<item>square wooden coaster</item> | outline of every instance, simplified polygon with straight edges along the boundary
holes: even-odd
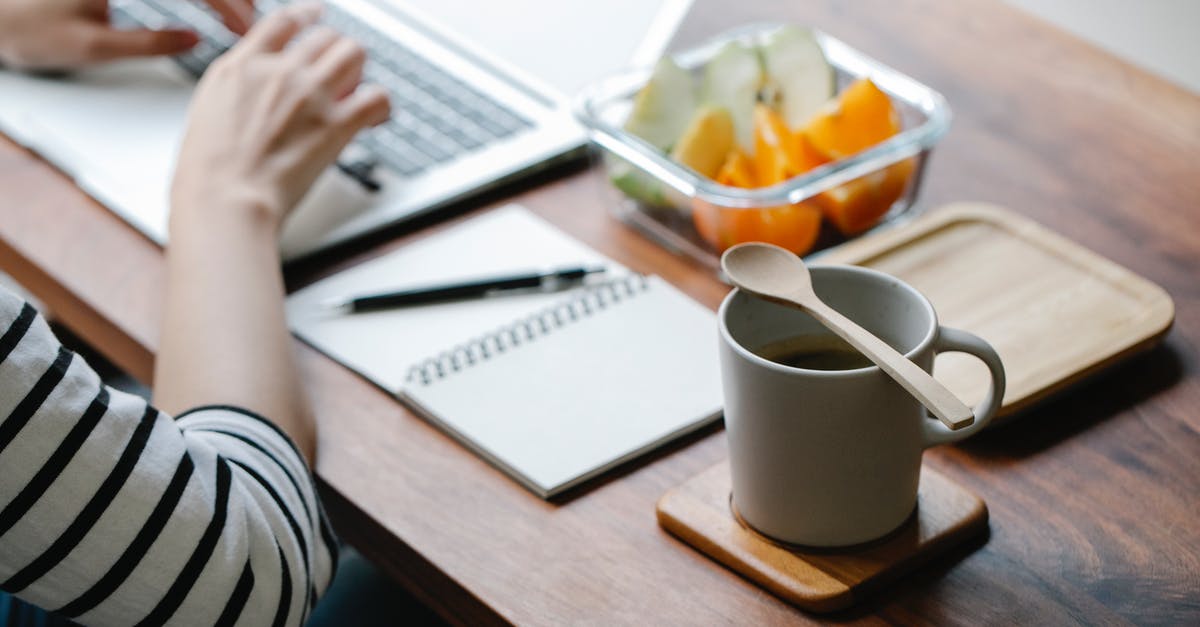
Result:
[[[916,513],[899,529],[880,541],[845,549],[804,549],[775,542],[746,526],[733,512],[730,499],[730,474],[728,462],[723,462],[666,493],[657,504],[658,523],[667,531],[703,553],[796,606],[814,612],[829,612],[847,608],[862,599],[866,593],[987,528],[988,515],[985,503],[969,490],[929,467],[922,468]]]

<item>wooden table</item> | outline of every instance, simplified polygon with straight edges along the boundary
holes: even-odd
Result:
[[[1161,346],[967,444],[930,451],[925,460],[978,492],[991,506],[991,537],[925,568],[840,619],[941,623],[1200,622],[1200,269],[1200,99],[995,1],[725,2],[700,0],[683,27],[680,46],[749,20],[784,19],[816,25],[945,93],[956,115],[952,129],[935,154],[922,200],[926,208],[960,198],[993,201],[1024,213],[1164,286],[1177,304],[1177,325]],[[803,622],[810,619],[667,536],[655,524],[654,502],[667,490],[726,457],[724,433],[713,429],[558,505],[542,502],[343,367],[303,346],[301,359],[321,424],[319,475],[340,534],[448,618],[463,622],[691,624]],[[159,334],[164,273],[161,251],[32,155],[0,139],[0,267],[30,288],[65,322],[129,372],[148,382]],[[638,270],[659,273],[708,306],[715,306],[725,290],[704,271],[660,250],[613,221],[604,210],[603,180],[593,168],[467,207],[474,215],[500,200],[519,200],[581,239]],[[427,231],[379,240],[357,255],[299,267],[290,278],[297,284],[424,236]]]

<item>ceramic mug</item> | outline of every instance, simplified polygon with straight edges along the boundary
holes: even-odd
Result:
[[[814,547],[847,546],[881,538],[904,523],[916,506],[922,451],[929,446],[964,439],[986,426],[1001,405],[1006,379],[999,355],[982,339],[965,331],[940,327],[932,304],[914,288],[887,274],[859,267],[811,265],[814,290],[824,302],[866,328],[930,373],[936,353],[958,350],[981,358],[991,373],[991,387],[975,411],[974,425],[954,431],[929,416],[924,407],[877,366],[848,370],[814,370],[790,367],[765,359],[755,352],[775,342],[800,335],[832,334],[804,312],[765,301],[736,289],[726,297],[719,310],[721,371],[732,476],[732,505],[747,524],[774,540]]]

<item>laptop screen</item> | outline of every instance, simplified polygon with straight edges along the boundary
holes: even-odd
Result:
[[[457,42],[466,44],[488,59],[498,59],[505,65],[517,69],[563,97],[570,97],[595,80],[624,69],[652,64],[662,53],[691,4],[691,0],[509,0],[499,2],[473,0],[385,0],[430,24]]]

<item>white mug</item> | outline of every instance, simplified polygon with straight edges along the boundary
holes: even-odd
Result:
[[[918,290],[891,276],[861,267],[811,265],[814,290],[822,300],[888,343],[930,373],[936,352],[959,351],[975,355],[987,365],[992,379],[988,393],[976,409],[974,425],[953,431],[929,416],[921,404],[877,366],[848,370],[814,370],[790,367],[761,357],[756,351],[791,336],[832,334],[806,313],[766,301],[736,289],[727,296],[719,309],[720,359],[732,479],[732,503],[742,519],[760,533],[783,542],[814,547],[848,546],[878,539],[901,526],[915,510],[923,449],[938,444],[960,440],[984,428],[999,409],[1006,381],[1001,360],[992,347],[974,334],[939,326],[933,306]]]

